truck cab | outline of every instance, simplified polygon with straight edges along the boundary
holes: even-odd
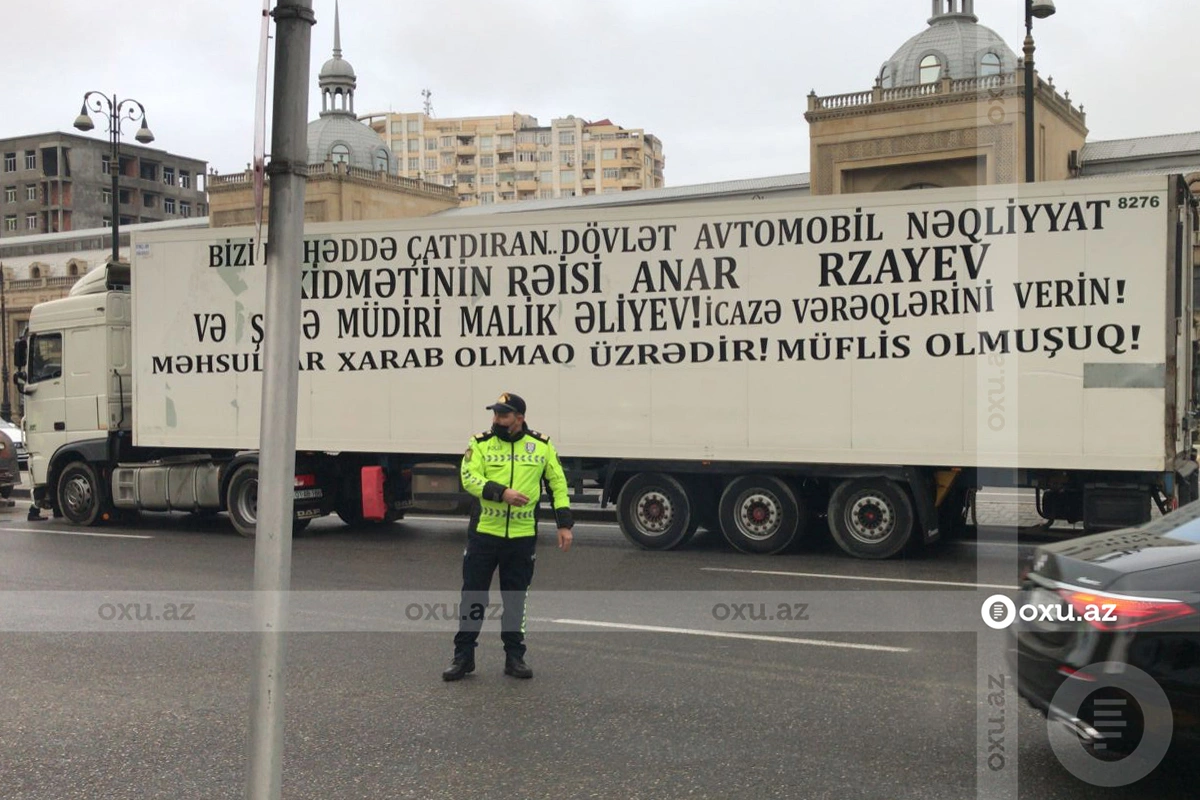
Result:
[[[16,346],[17,378],[25,405],[24,416],[31,479],[35,489],[35,503],[46,499],[46,488],[73,453],[85,457],[110,454],[112,434],[128,433],[131,426],[131,397],[129,265],[111,262],[81,278],[66,297],[34,306],[25,334]]]

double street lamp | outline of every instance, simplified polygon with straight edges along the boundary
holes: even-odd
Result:
[[[119,152],[119,143],[122,122],[126,120],[135,122],[140,121],[141,125],[134,138],[140,143],[147,144],[155,140],[147,125],[144,108],[137,100],[129,99],[119,100],[114,94],[111,98],[97,91],[89,91],[84,96],[80,113],[73,125],[80,131],[91,131],[94,127],[89,111],[103,114],[107,123],[111,149],[110,165],[111,183],[111,201],[112,261],[119,261],[119,188],[118,181],[120,169]]]
[[[1026,36],[1024,41],[1025,123],[1025,179],[1027,183],[1035,182],[1035,129],[1034,116],[1035,112],[1034,93],[1035,89],[1034,68],[1034,42],[1032,34],[1033,18],[1043,19],[1053,15],[1056,11],[1053,0],[1024,0]]]

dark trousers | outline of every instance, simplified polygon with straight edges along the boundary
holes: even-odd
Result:
[[[498,567],[503,606],[501,621],[501,637],[506,655],[522,659],[526,651],[524,636],[527,592],[534,572],[536,536],[507,539],[473,531],[468,533],[468,541],[463,560],[463,584],[460,608],[460,628],[454,639],[455,658],[472,658],[489,602],[488,592],[495,572]]]

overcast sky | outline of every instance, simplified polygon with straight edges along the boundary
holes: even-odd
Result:
[[[569,114],[644,129],[663,140],[668,185],[808,171],[808,129],[803,117],[809,90],[825,95],[868,90],[881,63],[928,23],[930,0],[458,0],[454,2],[384,2],[380,0],[340,0],[343,54],[357,72],[356,112],[420,111],[423,88],[431,89],[434,115],[449,117],[526,112],[544,124]],[[207,161],[221,173],[242,169],[252,157],[255,74],[262,0],[41,0],[30,5],[7,0],[10,12],[0,31],[0,53],[7,68],[0,137],[71,129],[85,90],[141,100],[159,148]],[[1057,0],[1058,14],[1035,23],[1038,71],[1085,106],[1091,141],[1200,130],[1197,71],[1200,2],[1193,0]],[[1022,0],[975,0],[980,22],[998,32],[1019,54],[1024,34]],[[312,30],[310,120],[320,111],[315,76],[332,50],[334,0],[312,0],[318,23]],[[104,124],[91,133],[103,139]],[[127,124],[126,140],[137,130]]]

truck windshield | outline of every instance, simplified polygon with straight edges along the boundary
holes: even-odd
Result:
[[[60,333],[35,335],[30,343],[29,358],[28,382],[32,383],[61,377],[62,353],[62,338]]]

